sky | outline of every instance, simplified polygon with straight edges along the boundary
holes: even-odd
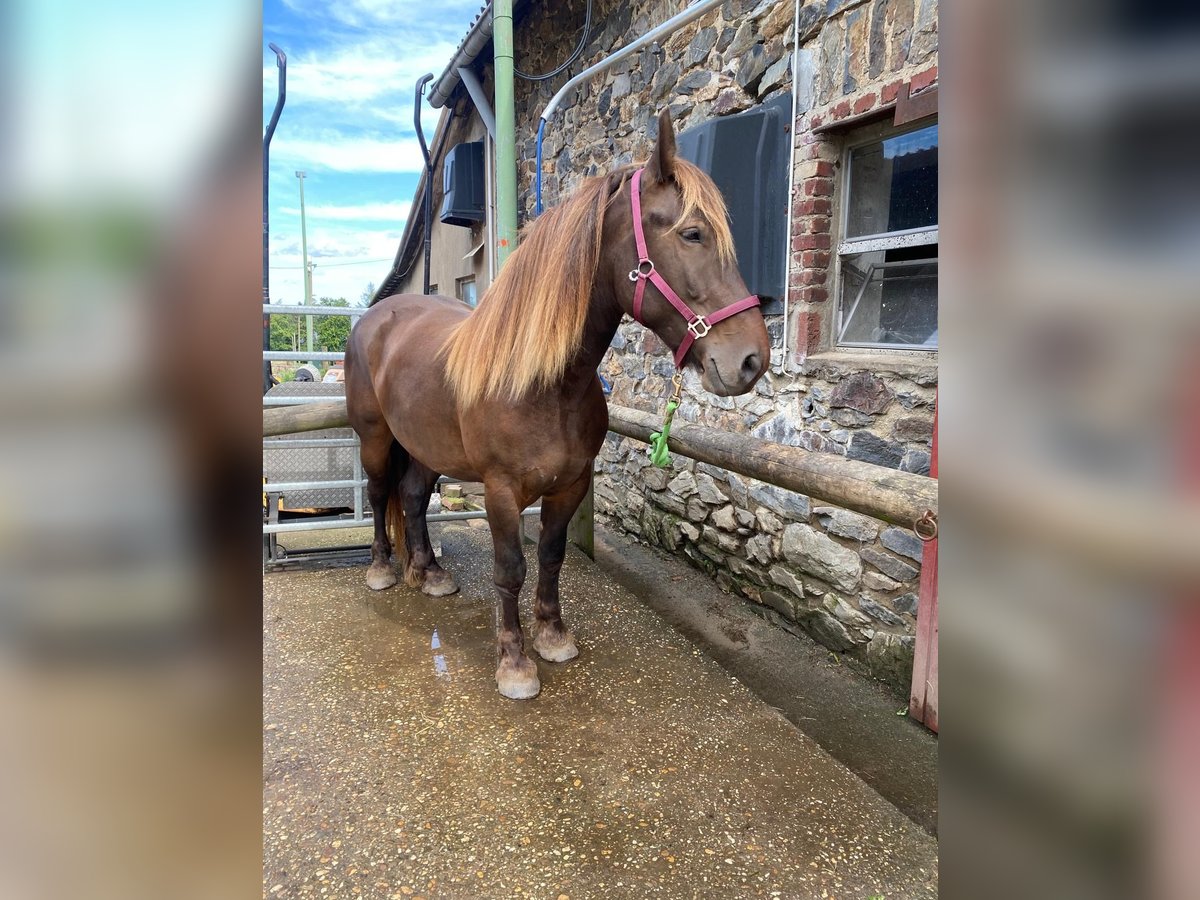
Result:
[[[342,297],[357,304],[369,283],[378,284],[387,273],[397,249],[423,162],[413,123],[414,85],[423,73],[441,74],[483,4],[483,0],[265,0],[263,7],[263,125],[265,129],[276,100],[278,77],[275,57],[266,44],[274,41],[287,55],[287,100],[270,147],[270,292],[273,303],[302,304],[304,295],[298,170],[305,171],[304,187],[308,251],[313,264],[313,297]],[[425,104],[422,119],[427,142],[432,140],[440,112]]]

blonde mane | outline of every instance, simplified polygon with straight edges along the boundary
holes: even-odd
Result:
[[[520,243],[472,313],[451,332],[440,351],[450,385],[462,409],[489,398],[516,402],[531,392],[558,384],[581,344],[601,249],[605,209],[636,167],[630,165],[608,175],[589,178],[565,202],[546,211],[523,229]],[[681,192],[682,207],[678,223],[698,211],[712,226],[721,260],[732,264],[734,252],[725,205],[719,190],[702,170],[683,160],[675,159],[675,180]]]

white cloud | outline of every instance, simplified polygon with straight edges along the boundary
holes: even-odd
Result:
[[[355,205],[329,205],[323,204],[307,205],[305,209],[308,220],[379,220],[403,223],[409,214],[411,201],[402,202],[380,202]],[[284,214],[298,216],[301,210],[297,207],[281,207],[278,211]]]
[[[423,171],[424,162],[420,147],[415,137],[391,140],[366,137],[360,138],[345,134],[328,134],[317,138],[280,138],[277,134],[271,145],[272,166],[323,167],[341,172],[376,172],[387,173],[406,172],[410,173]]]
[[[288,105],[334,103],[330,110],[335,113],[350,105],[359,113],[361,107],[390,98],[389,109],[401,104],[407,108],[406,122],[411,123],[412,98],[416,80],[427,71],[439,75],[450,61],[457,46],[456,42],[431,39],[427,33],[416,39],[404,40],[397,35],[390,38],[344,43],[310,51],[302,51],[288,60]],[[273,55],[264,58],[263,79],[265,105],[274,104],[277,76]]]
[[[390,259],[396,254],[403,228],[402,221],[394,227],[381,229],[367,229],[351,226],[310,226],[308,230],[308,248],[310,259],[316,261],[319,270],[323,265],[330,267],[335,263],[356,263],[366,259]],[[273,230],[271,239],[270,262],[271,266],[294,266],[298,269],[302,265],[298,233],[277,234]]]
[[[284,0],[287,6],[308,17],[324,17],[354,27],[368,28],[381,25],[435,27],[447,33],[456,33],[459,39],[464,35],[469,24],[484,5],[483,0],[437,0],[441,22],[429,22],[429,0],[339,0],[333,3],[322,0]],[[456,23],[449,26],[446,22]]]

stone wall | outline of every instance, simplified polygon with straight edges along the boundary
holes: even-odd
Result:
[[[937,0],[825,0],[802,5],[800,20],[801,80],[795,125],[796,157],[788,357],[782,355],[783,316],[767,319],[774,347],[772,372],[746,397],[721,398],[706,394],[689,371],[678,419],[920,473],[928,470],[937,372],[935,354],[851,354],[832,350],[832,252],[836,244],[838,167],[843,148],[838,134],[812,132],[821,125],[855,119],[894,101],[903,83],[914,93],[937,81]],[[643,444],[610,434],[596,465],[596,510],[600,517],[654,545],[683,555],[786,629],[801,630],[884,680],[906,689],[910,680],[921,546],[912,532],[678,457],[669,471],[650,467]],[[678,130],[749,108],[792,88],[793,6],[790,2],[731,0],[654,48],[646,48],[566,98],[544,138],[543,199],[549,207],[585,177],[646,156],[657,134],[657,112],[668,103]],[[622,325],[601,368],[613,384],[612,402],[661,414],[674,368],[669,351],[654,335],[632,322]],[[549,71],[570,53],[583,22],[583,1],[532,3],[516,24],[517,67],[534,72]],[[579,71],[676,13],[684,4],[659,0],[595,0],[593,36],[571,72]],[[540,111],[563,81],[561,77],[545,83],[517,82],[518,157],[523,222],[533,216],[536,124]]]

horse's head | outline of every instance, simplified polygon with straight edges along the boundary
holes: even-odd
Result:
[[[674,130],[667,110],[660,115],[657,143],[636,181],[629,179],[610,202],[604,225],[607,263],[622,309],[654,331],[676,353],[677,364],[698,367],[704,389],[721,396],[749,392],[769,365],[770,345],[760,309],[750,298],[737,266],[725,206],[720,191],[704,171],[676,157]],[[638,252],[633,193],[636,189],[645,251]]]

